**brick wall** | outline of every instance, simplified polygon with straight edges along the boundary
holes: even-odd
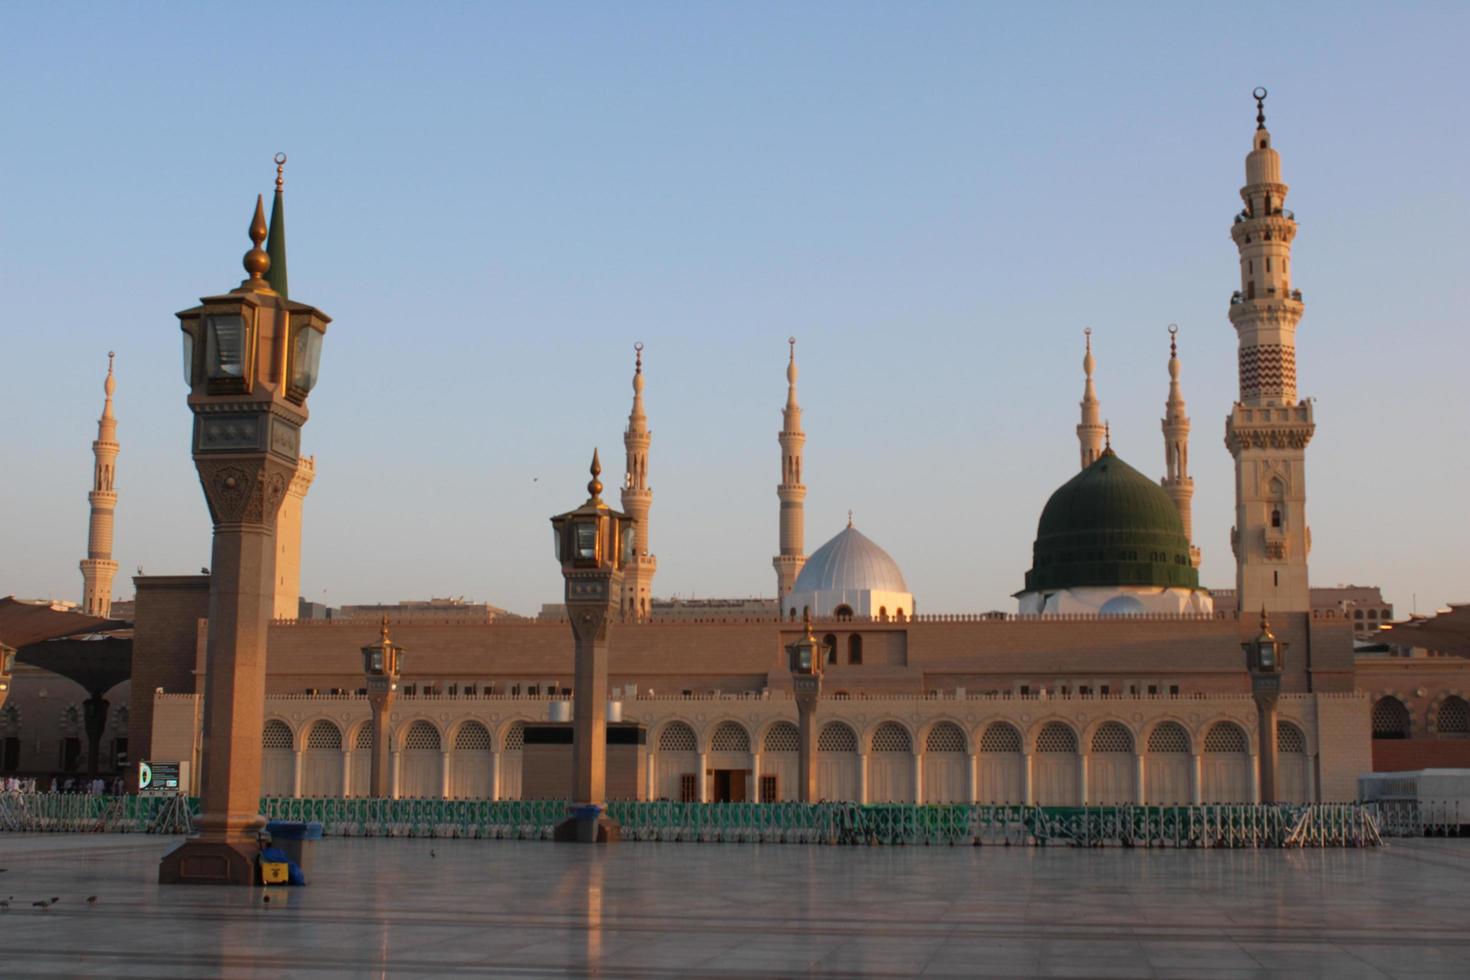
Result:
[[[158,687],[173,693],[194,693],[198,621],[208,616],[209,580],[208,576],[140,576],[134,578],[136,599],[130,707],[131,731],[129,754],[132,761],[148,760],[152,755],[154,692]],[[130,766],[129,787],[136,788],[136,766]]]

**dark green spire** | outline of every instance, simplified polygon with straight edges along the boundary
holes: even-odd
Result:
[[[274,157],[277,171],[275,192],[270,219],[266,250],[270,258],[270,267],[265,277],[272,288],[283,297],[288,297],[288,283],[283,194],[283,168],[287,158],[284,153],[279,153]]]

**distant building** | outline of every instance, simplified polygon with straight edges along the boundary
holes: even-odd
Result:
[[[1383,598],[1380,586],[1345,585],[1332,587],[1312,587],[1309,591],[1312,611],[1336,610],[1352,621],[1357,639],[1367,639],[1393,619],[1393,606]],[[1237,610],[1236,592],[1232,589],[1212,590],[1215,611],[1233,615]]]
[[[344,605],[325,618],[347,620],[379,620],[386,615],[391,624],[448,624],[465,625],[488,624],[504,618],[517,618],[505,610],[486,603],[471,603],[458,598],[432,598],[428,600],[410,600],[389,604],[372,604]]]

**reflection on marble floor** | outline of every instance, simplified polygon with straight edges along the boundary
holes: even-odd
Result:
[[[0,897],[15,896],[0,914],[0,958],[5,976],[310,977],[595,976],[613,978],[800,976],[1457,977],[1470,976],[1470,840],[1397,841],[1379,850],[1197,852],[1004,848],[845,848],[794,846],[629,844],[607,849],[525,842],[336,839],[319,846],[314,884],[304,889],[245,890],[156,885],[157,860],[174,842],[143,836],[0,836]],[[54,896],[63,900],[43,910],[30,903]]]

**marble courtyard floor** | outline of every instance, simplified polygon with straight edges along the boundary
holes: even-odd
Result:
[[[608,849],[531,842],[329,839],[318,848],[316,874],[309,888],[236,889],[156,885],[156,866],[170,839],[134,835],[0,835],[0,898],[15,896],[0,914],[0,976],[325,977],[593,976],[611,978],[846,976],[1467,977],[1470,969],[1470,840],[1399,840],[1380,850],[1199,851],[627,844]],[[62,901],[43,910],[30,903],[54,896]]]

